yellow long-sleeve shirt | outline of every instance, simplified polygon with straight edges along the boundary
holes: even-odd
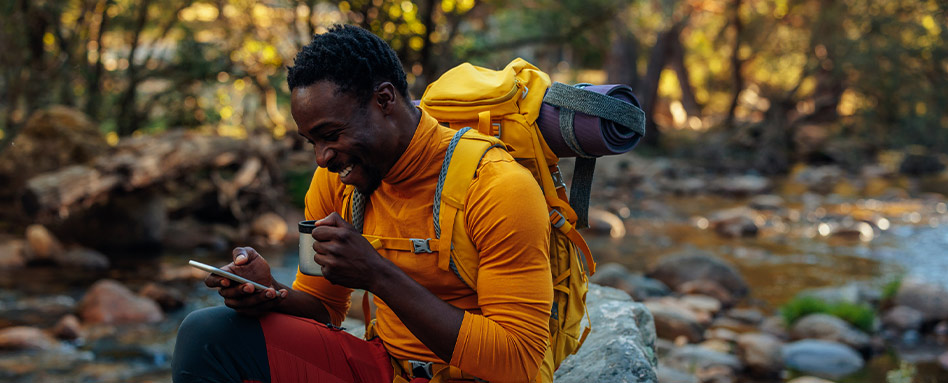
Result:
[[[394,263],[415,280],[446,302],[464,310],[465,314],[450,364],[467,373],[489,381],[532,381],[548,345],[550,313],[553,295],[549,262],[549,219],[541,190],[530,173],[503,150],[490,150],[482,159],[465,201],[465,227],[479,252],[478,291],[473,291],[452,272],[437,268],[437,253],[416,253],[392,250],[380,250],[380,254]],[[421,120],[408,147],[371,196],[365,210],[364,233],[389,237],[410,238],[435,238],[432,214],[434,194],[440,169],[449,142],[456,131],[439,125],[435,119],[423,112]],[[400,359],[443,362],[410,332],[386,304],[376,297],[377,332],[391,356]],[[321,168],[316,171],[305,199],[307,219],[321,219],[334,211],[343,216],[342,208],[344,186],[337,175]],[[351,289],[333,285],[324,278],[298,274],[292,288],[312,294],[324,302],[335,324],[341,323],[348,309]]]

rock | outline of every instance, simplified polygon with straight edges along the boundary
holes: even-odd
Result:
[[[29,245],[29,252],[31,260],[40,261],[46,261],[50,260],[55,256],[61,255],[65,249],[52,233],[42,225],[34,224],[27,227],[26,232],[26,238]]]
[[[80,301],[78,309],[80,317],[86,322],[91,323],[113,324],[146,322],[151,323],[163,320],[164,316],[158,304],[150,299],[134,295],[127,287],[114,280],[104,279],[95,283]]]
[[[673,179],[663,180],[661,183],[661,188],[676,195],[695,195],[708,190],[707,183],[706,181],[700,178],[692,177],[681,179]]]
[[[944,163],[940,160],[938,156],[928,153],[923,149],[910,148],[899,166],[899,172],[906,175],[917,176],[934,174],[942,172],[946,167]]]
[[[708,329],[705,333],[705,339],[713,339],[720,340],[728,342],[736,342],[738,338],[739,334],[731,329],[725,328],[714,328]]]
[[[184,297],[179,291],[167,286],[163,286],[153,282],[147,284],[139,291],[139,295],[150,299],[154,301],[166,312],[180,308],[184,306]]]
[[[700,383],[697,377],[689,373],[672,368],[660,363],[657,374],[658,378],[658,381],[662,383]]]
[[[853,373],[863,368],[864,362],[862,358],[855,350],[843,344],[831,341],[807,339],[784,345],[782,349],[784,364],[788,367],[804,373],[830,379],[836,379]]]
[[[805,376],[803,377],[799,377],[791,380],[786,383],[835,383],[835,382],[828,380],[810,376]]]
[[[919,311],[907,306],[895,306],[884,314],[882,318],[882,322],[885,327],[896,329],[900,331],[913,330],[919,330],[923,324],[924,318],[923,314]]]
[[[688,281],[678,286],[676,291],[683,294],[698,294],[712,297],[720,302],[725,306],[730,306],[734,304],[735,300],[730,291],[729,291],[717,282],[707,279],[696,280]]]
[[[51,331],[57,338],[65,340],[73,340],[81,337],[83,332],[79,320],[75,315],[69,314],[70,315],[63,316],[56,324]]]
[[[794,181],[804,184],[810,191],[821,194],[827,194],[831,192],[836,185],[844,176],[844,172],[840,167],[833,165],[827,165],[816,167],[807,167],[794,172],[793,177]]]
[[[87,270],[105,270],[109,268],[110,262],[106,256],[94,250],[79,247],[75,247],[58,256],[54,256],[55,263],[60,266],[72,268],[77,268]]]
[[[731,374],[741,371],[743,367],[739,359],[733,355],[696,346],[686,345],[671,352],[663,361],[666,364],[670,367],[682,371],[692,371],[703,382],[708,381],[705,377],[730,372]],[[721,371],[722,366],[727,370]]]
[[[771,188],[771,184],[770,180],[764,177],[755,175],[741,175],[739,176],[729,176],[716,179],[710,184],[710,189],[715,192],[731,196],[746,196],[760,194],[765,192]]]
[[[839,318],[828,314],[817,313],[808,315],[796,321],[792,326],[790,330],[790,334],[793,339],[819,339],[838,342],[845,344],[858,350],[869,349],[871,341],[869,336],[861,331]]]
[[[679,302],[688,307],[692,310],[703,313],[711,317],[715,315],[721,310],[722,306],[721,302],[716,299],[709,296],[701,295],[687,295],[679,298]]]
[[[698,344],[698,346],[707,349],[723,353],[733,353],[733,348],[731,342],[718,339],[706,339],[706,340]]]
[[[621,238],[625,236],[626,232],[623,220],[616,215],[610,212],[601,209],[591,208],[588,213],[589,229],[585,232],[591,232],[598,235],[606,235],[615,238]]]
[[[657,336],[669,340],[674,340],[679,337],[684,337],[691,343],[697,343],[703,340],[703,328],[698,317],[691,311],[678,305],[673,304],[666,301],[655,300],[651,301],[646,301],[645,305],[651,313],[654,319],[654,324]]]
[[[732,309],[726,312],[725,316],[732,319],[752,325],[758,325],[765,319],[761,311],[755,308],[735,308],[737,309]]]
[[[912,308],[921,312],[925,321],[932,321],[944,319],[948,319],[948,291],[937,285],[923,283],[909,279],[903,280],[897,293],[894,300],[895,304]]]
[[[58,341],[48,334],[37,328],[25,326],[14,326],[0,330],[0,349],[13,350],[53,350],[59,347]]]
[[[725,317],[716,317],[709,326],[712,328],[721,328],[730,330],[739,333],[755,332],[757,330],[756,326],[750,325],[740,321],[731,318]]]
[[[780,339],[789,339],[789,334],[787,330],[787,326],[783,318],[779,316],[772,316],[763,320],[760,326],[760,331],[773,335]]]
[[[76,301],[71,297],[63,295],[51,296],[21,298],[11,302],[4,302],[0,301],[0,322],[4,322],[15,325],[25,325],[46,327],[53,325],[55,320],[74,311],[76,306]]]
[[[25,253],[27,248],[25,241],[19,240],[11,240],[0,245],[0,270],[11,269],[17,269],[23,267],[26,263]]]
[[[938,357],[938,363],[940,367],[944,370],[948,371],[948,351],[947,351],[943,353]]]
[[[643,301],[649,298],[656,297],[666,296],[670,294],[669,288],[660,281],[640,275],[631,273],[622,265],[615,263],[607,263],[598,266],[595,274],[590,278],[590,282],[604,286],[616,288],[624,291],[632,296],[632,298],[638,301]]]
[[[633,382],[648,382],[657,383],[656,370],[658,363],[654,347],[656,336],[651,314],[642,304],[633,302],[627,294],[619,290],[591,284],[587,299],[587,308],[593,328],[582,348],[574,355],[566,359],[555,373],[555,381],[559,383],[600,382],[606,383]]]
[[[765,195],[759,195],[752,198],[749,202],[749,206],[753,209],[757,210],[761,210],[774,211],[779,210],[784,207],[785,202],[783,198],[777,195],[769,194]]]
[[[213,226],[207,225],[190,218],[168,222],[168,227],[164,235],[163,244],[168,249],[192,251],[199,248],[207,249],[214,252],[222,252],[227,251],[230,246],[230,241],[215,230]]]
[[[831,303],[837,303],[841,302],[857,304],[866,304],[872,306],[877,305],[881,299],[881,293],[878,289],[864,283],[856,282],[852,282],[843,286],[839,286],[811,289],[805,290],[797,294],[797,298],[806,296],[818,298],[820,300]]]
[[[285,219],[276,213],[269,212],[261,215],[254,219],[251,225],[251,235],[262,237],[269,244],[277,244],[283,242],[288,233],[288,226]]]
[[[744,297],[748,291],[748,285],[734,266],[708,253],[702,252],[693,252],[662,258],[647,276],[663,282],[671,288],[676,290],[681,285],[689,281],[700,280],[704,279],[714,281],[726,289],[735,297]]]
[[[757,376],[768,377],[779,375],[783,368],[782,348],[783,343],[773,335],[762,333],[750,333],[740,335],[737,341],[738,351],[737,353],[743,364],[748,371]]]
[[[709,218],[711,228],[720,236],[727,238],[754,237],[758,232],[758,226],[755,219],[759,214],[748,208],[740,207],[717,211],[711,214]]]

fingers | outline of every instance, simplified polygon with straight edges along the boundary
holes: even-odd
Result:
[[[238,247],[233,250],[232,254],[233,258],[233,264],[240,266],[245,265],[252,262],[257,258],[261,257],[257,251],[251,247]]]

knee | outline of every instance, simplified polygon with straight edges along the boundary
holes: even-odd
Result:
[[[223,306],[217,306],[197,310],[192,312],[184,319],[179,327],[177,337],[178,341],[185,340],[202,344],[213,344],[232,337],[241,326],[247,326],[243,322],[253,319],[241,316],[231,309]]]

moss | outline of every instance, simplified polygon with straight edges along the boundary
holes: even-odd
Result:
[[[820,313],[832,315],[837,317],[866,332],[872,332],[875,320],[875,314],[874,310],[871,306],[864,304],[857,304],[845,302],[828,302],[818,298],[810,296],[800,296],[783,305],[780,310],[785,322],[790,326],[801,318],[811,314]]]

